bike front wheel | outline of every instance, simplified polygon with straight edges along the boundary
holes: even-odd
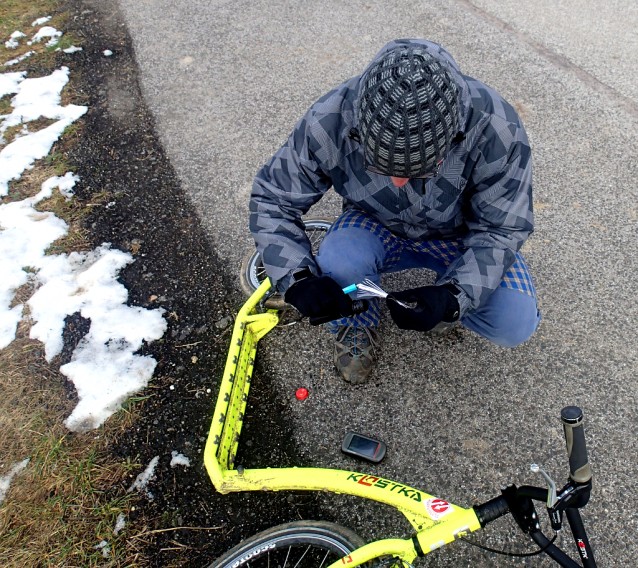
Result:
[[[240,285],[242,290],[247,297],[251,296],[259,286],[267,277],[260,255],[255,249],[244,258],[240,271]],[[312,255],[316,255],[320,245],[324,237],[334,221],[332,218],[303,218],[302,220],[306,234],[310,242]],[[290,307],[282,298],[279,294],[275,293],[267,297],[264,303],[265,307],[276,309],[289,309]]]
[[[244,541],[211,564],[208,568],[323,568],[364,545],[365,541],[355,533],[349,529],[333,523],[320,521],[299,521],[277,526],[260,533]]]

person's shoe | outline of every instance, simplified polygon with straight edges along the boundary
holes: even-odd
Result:
[[[432,329],[425,334],[434,337],[441,337],[449,333],[458,326],[458,322],[443,322],[443,321],[438,324]]]
[[[359,384],[365,382],[372,369],[374,361],[374,351],[378,343],[378,335],[376,329],[372,327],[355,327],[350,325],[341,327],[335,336],[334,351],[334,364],[341,375],[348,383]]]

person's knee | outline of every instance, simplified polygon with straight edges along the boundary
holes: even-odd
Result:
[[[359,282],[363,279],[377,273],[383,264],[384,252],[383,246],[379,239],[365,229],[350,227],[329,233],[322,242],[315,259],[323,275],[329,276],[343,286]]]
[[[541,316],[535,298],[525,293],[507,288],[498,288],[486,306],[464,319],[463,323],[469,329],[488,339],[492,342],[502,347],[513,348],[527,341],[537,329]]]
[[[517,314],[512,314],[512,316],[506,320],[500,321],[494,329],[494,334],[491,341],[502,347],[513,348],[527,341],[533,334],[537,328],[540,315],[536,309],[533,314],[529,314],[525,317],[517,317]]]

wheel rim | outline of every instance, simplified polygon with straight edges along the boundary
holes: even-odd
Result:
[[[261,255],[255,255],[250,264],[249,269],[249,280],[252,287],[256,290],[267,277],[265,269],[261,260]]]
[[[317,254],[320,245],[327,232],[331,225],[327,222],[309,222],[305,227],[305,231],[309,239],[313,256]],[[248,280],[255,291],[267,277],[266,271],[261,260],[261,255],[255,254],[250,263],[248,273]]]

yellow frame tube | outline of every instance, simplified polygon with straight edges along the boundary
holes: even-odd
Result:
[[[414,562],[417,556],[412,539],[385,539],[370,543],[354,551],[350,554],[336,561],[331,565],[325,568],[343,568],[349,566],[355,567],[363,565],[376,558],[387,556],[397,557],[410,563]]]
[[[243,306],[236,319],[225,369],[204,454],[204,462],[213,484],[220,493],[243,491],[276,491],[285,490],[326,491],[348,494],[377,501],[391,506],[403,513],[417,532],[416,537],[424,554],[456,539],[459,535],[480,529],[480,524],[473,509],[465,509],[438,499],[431,495],[399,483],[376,476],[341,470],[314,468],[297,468],[235,469],[235,458],[259,339],[269,332],[279,321],[276,309],[259,314],[255,313],[256,306],[271,286],[267,279]],[[414,560],[416,553],[413,540],[388,539],[369,544],[338,561],[329,568],[347,564],[358,565],[378,556],[395,555],[409,562]]]
[[[243,491],[279,491],[283,490],[328,491],[338,494],[347,494],[377,501],[391,506],[402,512],[417,531],[425,530],[438,525],[454,525],[452,531],[466,527],[470,530],[477,530],[480,526],[473,509],[465,509],[449,503],[450,511],[439,520],[435,521],[428,513],[427,505],[436,497],[400,483],[377,476],[342,470],[315,468],[293,468],[244,469],[224,472],[220,478],[214,478],[213,483],[219,492],[224,493]]]

